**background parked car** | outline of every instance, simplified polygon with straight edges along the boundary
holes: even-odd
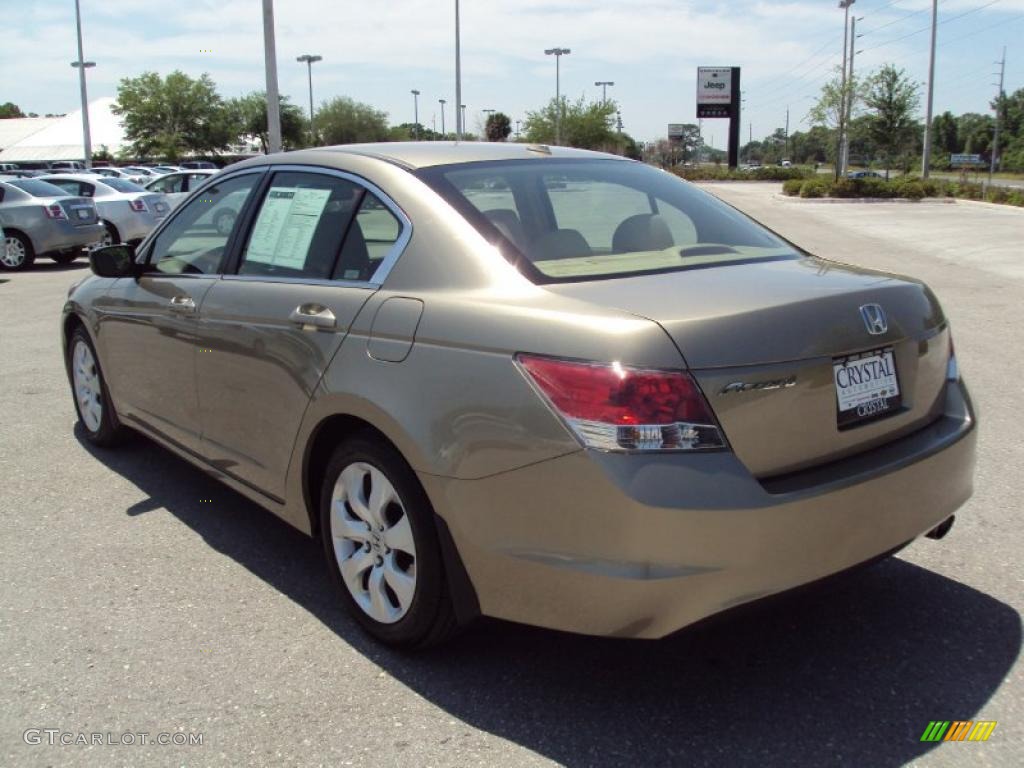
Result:
[[[852,171],[848,173],[848,178],[852,179],[875,178],[884,178],[881,173],[871,170],[860,170],[858,171]]]
[[[163,174],[173,173],[181,170],[181,168],[175,166],[167,165],[159,165],[155,166],[152,166],[150,170]]]
[[[104,244],[125,243],[134,245],[141,241],[157,223],[163,219],[170,210],[170,206],[161,194],[152,193],[128,180],[87,174],[46,176],[42,178],[71,194],[94,199],[100,218],[107,230],[102,239]]]
[[[210,169],[217,170],[217,166],[213,163],[208,161],[186,161],[179,164],[182,169]]]
[[[105,232],[94,203],[86,197],[68,195],[64,189],[35,179],[8,178],[0,181],[0,218],[4,231],[4,247],[0,249],[0,270],[20,270],[29,268],[37,256],[46,256],[61,264],[69,263],[82,253],[83,248],[100,243]]]
[[[199,169],[166,174],[159,178],[148,182],[144,186],[148,191],[163,193],[172,209],[182,202],[188,194],[217,172],[207,169]]]
[[[131,172],[124,168],[106,167],[95,167],[91,169],[91,173],[105,177],[122,178],[140,185],[145,181],[149,181],[151,177],[147,175]]]
[[[49,164],[49,168],[56,171],[73,170],[85,170],[85,167],[83,163],[79,161],[54,161]]]

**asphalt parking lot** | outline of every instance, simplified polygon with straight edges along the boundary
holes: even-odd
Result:
[[[1019,429],[1024,318],[1024,211],[979,204],[818,204],[778,199],[775,184],[719,184],[706,187],[817,255],[922,277],[935,289],[952,321],[958,357],[981,413],[980,459],[974,495],[943,542],[923,540],[874,568],[706,622],[659,642],[603,640],[484,620],[446,647],[411,657],[382,649],[365,638],[335,600],[314,542],[148,441],[138,437],[118,452],[98,452],[81,439],[61,362],[56,321],[68,286],[87,266],[59,267],[42,258],[32,272],[0,275],[0,475],[3,479],[0,538],[0,763],[8,765],[230,765],[519,766],[528,765],[1019,765],[1024,763],[1024,683],[1018,658],[1022,645],[1024,442]],[[25,729],[56,729],[67,734],[202,733],[202,745],[64,745],[25,744]],[[999,721],[987,743],[921,744],[921,733],[933,719]]]

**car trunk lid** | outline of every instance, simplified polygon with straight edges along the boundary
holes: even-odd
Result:
[[[56,200],[64,211],[70,223],[74,226],[82,226],[93,225],[98,222],[98,214],[95,204],[90,198],[82,197],[67,197]]]

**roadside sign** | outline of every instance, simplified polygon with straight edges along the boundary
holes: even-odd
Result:
[[[681,140],[684,134],[684,124],[668,124],[668,138],[671,140]]]
[[[727,118],[732,116],[733,95],[732,90],[732,67],[698,67],[697,74],[697,118]]]
[[[984,162],[978,154],[950,154],[950,166],[984,165]]]

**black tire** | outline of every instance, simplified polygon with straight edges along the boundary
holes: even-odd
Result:
[[[93,444],[102,447],[111,447],[117,444],[123,436],[124,430],[117,418],[93,343],[84,327],[79,324],[72,333],[68,343],[69,379],[76,411],[86,437]],[[99,384],[99,402],[101,413],[98,424],[93,427],[83,414],[75,379],[76,351],[78,344],[83,344],[87,347],[93,362],[95,377]]]
[[[106,234],[100,244],[104,246],[108,245],[121,244],[121,236],[115,225],[105,220],[102,222],[106,229]]]
[[[423,648],[443,642],[457,632],[458,626],[449,592],[431,504],[414,473],[400,454],[390,445],[372,435],[357,435],[338,447],[328,463],[321,492],[320,517],[320,531],[329,574],[351,614],[364,630],[378,641],[394,647],[407,648]],[[331,514],[332,496],[336,482],[344,469],[354,463],[368,464],[383,473],[398,494],[405,514],[409,519],[415,550],[416,582],[412,600],[405,614],[394,623],[383,623],[370,616],[356,601],[343,579],[335,551]]]
[[[68,265],[75,261],[80,254],[76,251],[60,253],[50,255],[51,259],[56,263],[60,265]]]
[[[3,258],[0,258],[0,271],[20,271],[25,270],[32,266],[36,256],[30,240],[24,235],[18,231],[5,230],[5,240],[3,244]]]

